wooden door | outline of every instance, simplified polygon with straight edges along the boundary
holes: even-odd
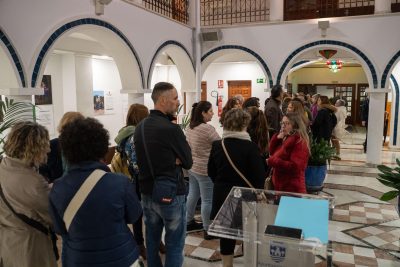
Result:
[[[245,100],[250,97],[251,97],[251,80],[241,80],[237,81],[228,81],[228,100],[236,95],[240,94],[244,97],[244,101]]]
[[[361,118],[361,106],[364,101],[366,98],[365,91],[369,86],[369,84],[358,84],[357,87],[357,94],[355,98],[355,104],[354,106],[356,110],[355,113],[356,116],[355,125],[362,125]]]
[[[311,95],[316,94],[317,91],[316,86],[317,85],[309,84],[298,84],[297,92],[300,93],[298,92],[302,92],[306,95],[309,94]]]
[[[357,112],[360,110],[356,107],[356,102],[354,97],[356,93],[355,90],[355,84],[334,84],[336,85],[332,85],[334,90],[334,96],[336,97],[340,97],[346,100],[347,104],[347,107],[348,115],[346,119],[346,124],[355,125],[356,123],[356,118]]]
[[[206,81],[202,81],[201,84],[201,101],[207,101],[207,83]]]

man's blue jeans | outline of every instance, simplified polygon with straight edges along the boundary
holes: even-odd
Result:
[[[171,204],[167,205],[153,202],[151,195],[142,195],[142,203],[144,218],[146,237],[147,257],[148,267],[163,267],[159,253],[159,248],[161,240],[162,231],[165,225],[165,240],[166,252],[165,267],[181,267],[183,263],[183,253],[186,231],[186,195],[179,195],[175,197]]]
[[[208,230],[210,223],[210,216],[212,205],[213,188],[214,186],[212,180],[207,176],[200,175],[189,171],[189,193],[187,203],[187,221],[189,222],[194,219],[196,204],[201,196],[201,213],[203,225],[204,230]]]

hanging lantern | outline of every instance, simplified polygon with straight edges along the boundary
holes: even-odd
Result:
[[[328,60],[326,63],[326,64],[332,72],[336,73],[342,69],[343,63],[341,60]]]
[[[319,50],[319,54],[324,57],[324,58],[328,60],[337,53],[337,50],[327,49],[323,49],[325,50]]]

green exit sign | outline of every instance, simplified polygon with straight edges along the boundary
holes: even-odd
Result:
[[[259,83],[265,83],[265,80],[267,79],[263,78],[260,78],[256,79],[256,82]]]

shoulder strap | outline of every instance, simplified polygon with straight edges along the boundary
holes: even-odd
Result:
[[[247,184],[249,187],[254,189],[254,187],[246,178],[235,165],[231,159],[227,151],[224,143],[224,139],[222,139],[221,144],[222,142],[222,147],[227,158],[229,162],[234,169],[239,175]]]
[[[3,200],[8,208],[11,210],[14,215],[25,223],[39,231],[46,235],[49,233],[48,228],[47,228],[41,223],[35,220],[30,218],[23,214],[17,213],[13,208],[5,197],[1,185],[0,186],[0,196]]]
[[[84,182],[74,196],[68,205],[64,213],[63,219],[65,223],[66,228],[67,232],[69,228],[73,219],[78,211],[85,200],[97,183],[106,173],[104,170],[95,169]]]
[[[155,180],[155,177],[154,172],[152,167],[152,163],[151,163],[149,154],[147,148],[146,142],[145,140],[144,125],[146,120],[145,118],[142,122],[141,127],[141,131],[143,142],[144,149],[145,151],[146,157],[151,174],[154,180]]]

